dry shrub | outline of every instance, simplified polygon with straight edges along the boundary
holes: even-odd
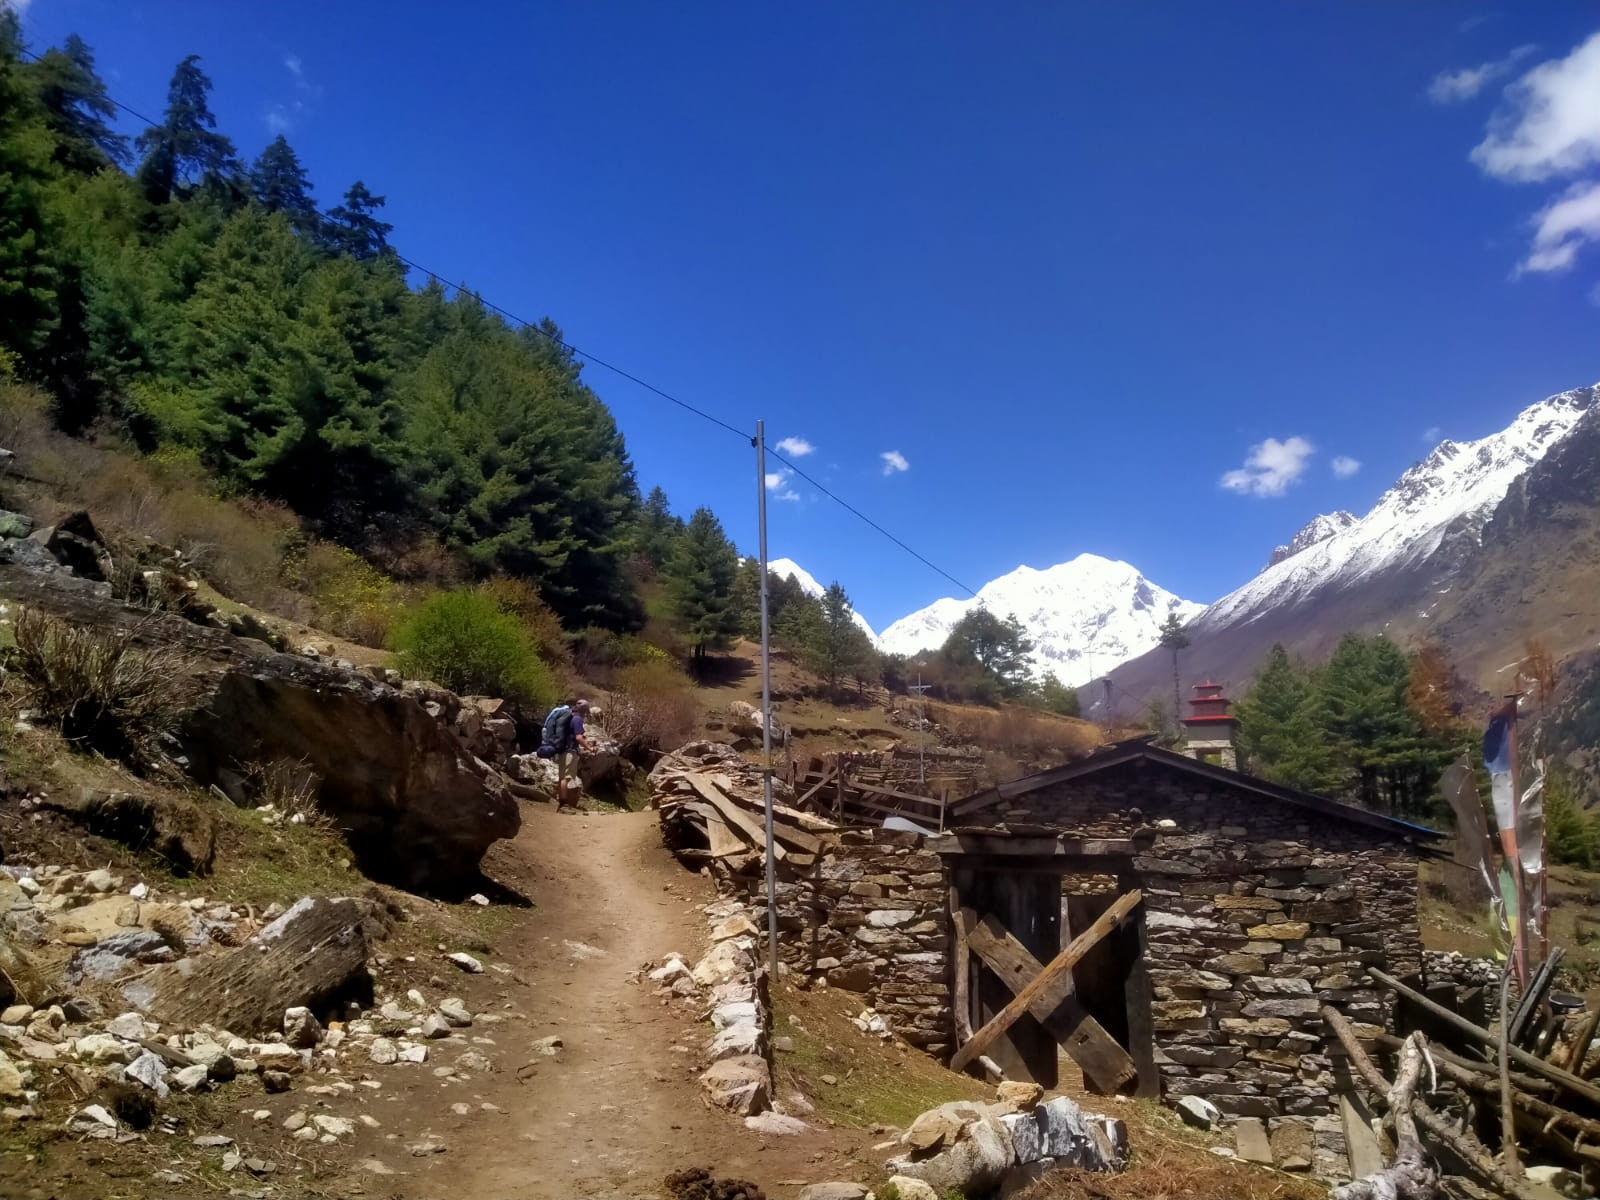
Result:
[[[144,650],[133,646],[133,633],[121,630],[99,630],[72,625],[38,613],[24,610],[13,623],[14,647],[9,657],[26,703],[76,746],[145,768],[158,761],[160,739],[176,725],[195,697],[188,654],[168,646]]]
[[[340,636],[374,648],[383,648],[401,615],[402,601],[398,587],[388,577],[349,549],[312,538],[290,549],[283,559],[283,580],[310,599],[318,626]]]
[[[952,732],[958,740],[1021,759],[1067,761],[1081,758],[1092,752],[1101,742],[1101,735],[1093,724],[1018,707],[1007,707],[996,710],[957,709],[939,705],[929,705],[929,716]]]
[[[615,672],[612,689],[607,696],[603,725],[621,745],[624,755],[636,756],[644,751],[675,748],[689,741],[698,727],[698,711],[692,682],[674,663],[661,659],[624,666]]]
[[[273,761],[241,763],[239,768],[250,796],[258,806],[270,806],[294,823],[329,832],[336,831],[336,822],[317,805],[321,781],[305,759],[278,759]]]

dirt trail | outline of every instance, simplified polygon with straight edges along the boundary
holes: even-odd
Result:
[[[521,929],[503,941],[503,956],[527,982],[528,1042],[558,1034],[565,1044],[559,1056],[545,1059],[509,1046],[491,1098],[510,1115],[451,1137],[451,1153],[425,1163],[414,1195],[493,1198],[640,1197],[661,1195],[663,1175],[690,1165],[712,1166],[718,1174],[751,1178],[779,1196],[794,1186],[774,1188],[779,1182],[820,1179],[842,1146],[826,1132],[771,1140],[745,1130],[739,1119],[704,1106],[696,1085],[708,1029],[692,1006],[664,1003],[651,984],[629,980],[644,963],[675,949],[694,957],[705,947],[706,925],[700,906],[715,896],[707,882],[682,870],[662,847],[654,814],[567,815],[538,806],[524,811],[525,824],[512,849],[534,870],[528,885],[537,906]],[[536,1063],[519,1083],[515,1066],[525,1061]]]

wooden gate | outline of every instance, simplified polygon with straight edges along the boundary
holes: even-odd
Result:
[[[1057,1085],[1058,1049],[1074,1059],[1089,1086],[1104,1093],[1158,1094],[1150,1014],[1151,991],[1145,964],[1142,896],[1131,863],[1133,843],[962,832],[933,840],[949,867],[953,952],[953,1001],[957,1048],[950,1065],[958,1071],[986,1056],[1010,1078],[1027,1078],[1049,1087]],[[1086,894],[1062,886],[1081,875],[1115,880],[1115,890]]]

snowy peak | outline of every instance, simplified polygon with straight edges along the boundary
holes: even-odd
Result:
[[[1600,384],[1560,393],[1528,407],[1504,430],[1471,442],[1445,441],[1403,474],[1366,515],[1330,532],[1314,529],[1322,517],[1300,532],[1312,535],[1309,543],[1281,557],[1275,552],[1272,563],[1254,579],[1206,609],[1196,624],[1204,632],[1250,622],[1268,612],[1322,593],[1340,590],[1401,569],[1424,566],[1442,576],[1462,554],[1478,545],[1484,523],[1515,480],[1566,436],[1586,413],[1600,406]]]
[[[1037,672],[1053,674],[1063,683],[1074,687],[1157,644],[1160,626],[1173,611],[1185,622],[1201,611],[1203,606],[1185,601],[1150,582],[1129,564],[1085,553],[1076,558],[1041,570],[1024,565],[984,586],[973,600],[944,598],[892,624],[884,631],[879,645],[887,653],[912,654],[941,647],[956,623],[968,612],[980,606],[1001,617],[1016,616],[1034,643],[1033,664]]]
[[[1325,514],[1315,517],[1298,531],[1288,543],[1275,548],[1268,563],[1270,567],[1332,536],[1359,520],[1351,512],[1341,510],[1331,514]]]
[[[791,558],[768,559],[768,572],[781,579],[788,578],[797,583],[806,595],[819,599],[823,596],[826,590],[812,575]],[[879,637],[863,617],[852,609],[851,615],[853,620],[868,636],[876,647],[879,643]]]

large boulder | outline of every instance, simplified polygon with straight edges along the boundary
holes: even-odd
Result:
[[[924,1181],[940,1195],[980,1196],[996,1188],[1015,1162],[1011,1138],[1005,1125],[985,1105],[957,1100],[922,1114],[900,1139],[910,1152],[905,1156],[892,1159],[885,1166],[890,1173]]]
[[[180,722],[180,737],[191,773],[202,782],[237,791],[242,765],[300,763],[319,780],[316,803],[342,829],[364,872],[375,878],[413,889],[449,891],[474,883],[483,853],[494,840],[515,835],[521,823],[518,807],[498,774],[463,749],[449,730],[402,690],[352,670],[277,652],[262,643],[172,616],[126,605],[76,586],[67,572],[39,570],[0,558],[0,600],[13,600],[71,623],[124,632],[136,646],[180,648],[192,661],[199,700]]]
[[[288,655],[262,653],[251,664],[221,671],[206,702],[191,714],[182,731],[192,770],[202,781],[220,781],[241,763],[300,762],[318,778],[317,804],[343,831],[365,874],[406,888],[450,890],[472,882],[483,854],[493,841],[515,835],[521,823],[517,804],[496,774],[464,752],[453,736],[408,695],[360,675]]]

